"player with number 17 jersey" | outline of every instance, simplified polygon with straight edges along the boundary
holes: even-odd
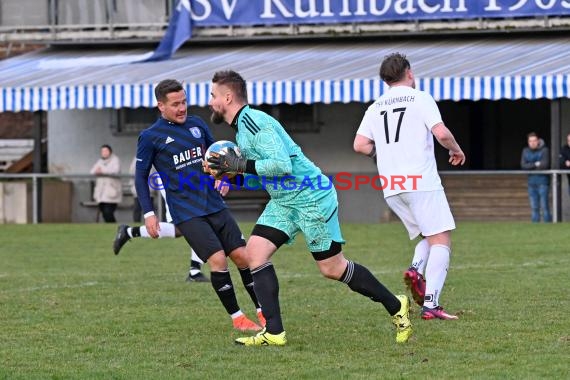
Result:
[[[396,176],[421,176],[416,182],[417,186],[413,186],[412,180],[407,180],[403,186],[387,186],[384,190],[384,197],[411,191],[430,191],[443,189],[437,169],[434,153],[434,141],[431,128],[442,122],[441,114],[434,100],[428,93],[406,86],[396,86],[391,88],[374,102],[367,110],[356,134],[362,135],[374,141],[376,148],[378,170],[380,175],[386,177],[388,181]]]
[[[360,125],[353,145],[356,152],[372,157],[376,157],[379,174],[389,178],[391,185],[384,188],[384,195],[387,205],[400,218],[407,230],[410,240],[422,236],[415,248],[411,266],[404,273],[404,280],[414,299],[422,308],[421,315],[423,319],[455,320],[457,316],[446,312],[440,305],[439,301],[448,271],[451,253],[451,232],[456,226],[437,169],[434,151],[434,137],[449,153],[449,163],[454,166],[465,164],[465,155],[453,135],[443,122],[437,106],[430,94],[415,89],[415,78],[408,59],[402,53],[394,53],[385,57],[380,66],[380,78],[389,86],[389,90],[375,101],[368,109]],[[416,187],[409,180],[400,188],[401,180],[418,178]]]

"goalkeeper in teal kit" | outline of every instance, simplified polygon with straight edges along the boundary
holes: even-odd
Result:
[[[345,258],[342,251],[343,240],[338,220],[338,205],[336,191],[328,179],[313,162],[309,160],[276,119],[247,105],[247,92],[245,80],[237,73],[232,71],[221,71],[214,74],[209,105],[212,111],[211,119],[216,125],[226,121],[236,132],[236,140],[241,152],[241,157],[231,149],[224,155],[209,158],[208,164],[210,169],[219,173],[236,172],[258,176],[260,185],[269,192],[271,199],[254,227],[246,247],[249,265],[254,281],[254,289],[266,319],[266,328],[256,335],[237,339],[236,343],[248,346],[285,345],[287,340],[280,312],[278,278],[270,259],[282,244],[292,242],[297,233],[303,232],[309,249],[321,272],[325,277],[346,283],[352,290],[383,304],[396,327],[396,342],[402,343],[407,341],[412,332],[409,316],[409,299],[405,296],[396,296],[377,280],[367,268]]]

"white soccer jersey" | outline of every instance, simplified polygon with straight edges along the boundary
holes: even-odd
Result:
[[[430,129],[442,121],[440,112],[434,100],[428,93],[405,86],[397,86],[391,88],[374,102],[367,110],[356,134],[362,135],[374,141],[376,146],[378,171],[381,176],[382,184],[385,197],[405,192],[418,191],[430,191],[443,189],[437,169],[434,153],[434,139]]]

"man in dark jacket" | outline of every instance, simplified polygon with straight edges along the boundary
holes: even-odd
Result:
[[[566,169],[566,170],[570,169],[570,134],[568,134],[567,137],[567,143],[562,146],[560,150],[560,168],[562,169]],[[570,174],[567,175],[568,179],[568,189],[570,195]]]
[[[531,218],[532,222],[540,222],[540,210],[542,209],[544,222],[551,222],[552,219],[549,207],[549,195],[550,177],[546,174],[529,174],[528,179],[528,191],[530,204],[532,213]],[[538,137],[536,133],[532,132],[527,135],[528,147],[523,149],[521,159],[521,168],[527,170],[545,170],[549,169],[549,150],[545,145],[544,141]]]

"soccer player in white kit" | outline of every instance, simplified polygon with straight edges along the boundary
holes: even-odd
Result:
[[[404,280],[410,288],[415,301],[422,307],[421,315],[423,319],[458,319],[456,315],[449,314],[438,304],[447,274],[451,251],[451,231],[456,227],[438,174],[434,151],[434,136],[443,147],[449,150],[449,161],[453,166],[465,164],[465,156],[452,134],[444,124],[435,101],[428,93],[416,89],[414,76],[409,62],[403,54],[395,53],[385,57],[380,68],[380,78],[391,87],[368,108],[361,122],[354,141],[354,151],[375,158],[378,170],[384,185],[384,196],[388,205],[403,222],[412,240],[421,235],[421,240],[416,246],[411,267],[404,274]]]

